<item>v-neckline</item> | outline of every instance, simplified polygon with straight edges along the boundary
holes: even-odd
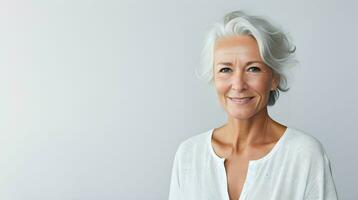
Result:
[[[248,178],[252,179],[251,178],[255,166],[259,163],[263,162],[267,160],[278,150],[289,133],[291,129],[287,126],[284,132],[276,143],[273,147],[267,154],[260,158],[255,160],[249,160],[245,178],[243,186],[242,186],[238,200],[243,200],[244,196],[251,187],[248,184]],[[225,179],[224,184],[225,182],[225,193],[227,197],[228,200],[230,200],[230,197],[228,187],[228,181],[225,163],[226,158],[223,158],[217,155],[213,147],[212,143],[213,133],[215,129],[216,128],[214,128],[209,131],[209,148],[211,153],[215,159],[216,160],[220,163],[221,163],[221,166],[223,169]]]

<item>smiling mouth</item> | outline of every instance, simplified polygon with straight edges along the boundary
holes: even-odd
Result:
[[[228,97],[232,102],[236,104],[242,104],[240,105],[245,104],[246,104],[250,102],[254,97],[250,97],[238,98],[234,98]]]

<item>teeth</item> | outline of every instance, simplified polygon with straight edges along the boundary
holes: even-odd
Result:
[[[253,98],[251,97],[247,97],[243,98],[230,98],[233,102],[242,103],[243,104],[248,102]]]
[[[241,100],[250,99],[252,97],[245,97],[243,98],[232,98],[230,99],[237,100]]]

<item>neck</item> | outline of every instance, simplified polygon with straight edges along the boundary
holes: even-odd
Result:
[[[241,151],[250,145],[254,144],[263,143],[266,136],[274,121],[269,117],[268,112],[266,107],[261,112],[249,119],[240,119],[229,117],[228,123],[225,126],[227,140],[231,144],[233,149],[237,152]]]

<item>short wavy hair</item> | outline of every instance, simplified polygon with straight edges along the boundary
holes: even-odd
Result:
[[[279,77],[279,84],[277,89],[270,92],[268,103],[269,106],[274,105],[278,98],[280,92],[287,92],[289,89],[287,76],[286,72],[298,63],[295,56],[296,47],[291,42],[288,37],[288,34],[283,32],[280,28],[274,25],[266,19],[258,16],[249,15],[242,11],[234,11],[225,15],[223,21],[218,23],[213,24],[207,35],[202,53],[201,63],[200,68],[195,68],[195,73],[198,78],[207,82],[211,85],[215,84],[213,78],[214,54],[214,49],[216,41],[220,38],[238,35],[249,35],[255,38],[258,44],[261,57],[264,63],[272,69],[274,75]]]

